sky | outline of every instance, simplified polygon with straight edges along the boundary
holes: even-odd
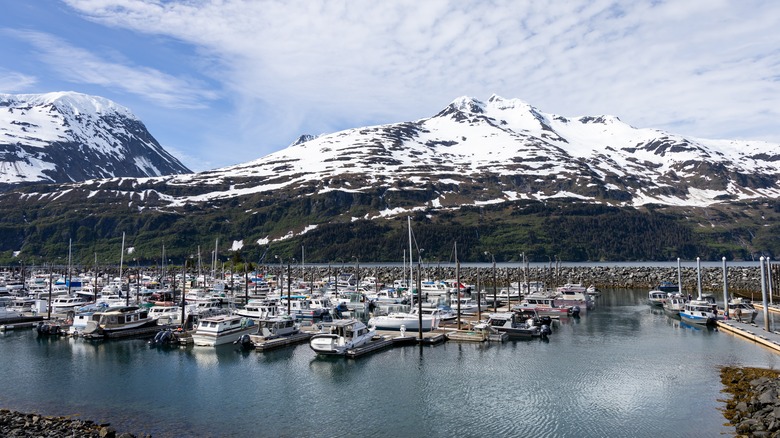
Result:
[[[613,115],[637,128],[655,128],[696,138],[780,141],[780,2],[773,0],[580,1],[393,0],[0,0],[0,93],[20,94],[71,91],[103,96],[127,107],[142,120],[154,137],[192,170],[200,171],[246,162],[285,148],[303,134],[319,135],[357,127],[416,120],[434,115],[461,95],[486,100],[492,95],[521,99],[543,112],[566,116]]]

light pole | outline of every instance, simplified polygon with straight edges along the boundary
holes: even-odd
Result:
[[[490,256],[492,260],[493,280],[493,288],[494,308],[494,312],[497,312],[497,287],[496,266],[496,262],[494,256],[491,252],[487,251],[485,251],[485,255],[490,255]]]
[[[356,256],[352,256],[353,260],[354,258],[356,262],[356,291],[358,291],[359,293],[360,283],[360,277],[359,258]]]

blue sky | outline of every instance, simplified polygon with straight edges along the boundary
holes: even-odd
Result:
[[[747,0],[611,1],[436,1],[300,0],[278,1],[218,0],[34,0],[0,0],[0,93],[20,94],[70,90],[107,97],[133,110],[163,146],[194,170],[205,170],[252,160],[287,146],[301,134],[323,134],[354,127],[411,120],[432,116],[458,96],[519,98],[545,112],[569,116],[610,114],[634,126],[657,128],[691,137],[780,141],[780,2]]]

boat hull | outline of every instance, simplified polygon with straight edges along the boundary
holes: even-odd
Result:
[[[680,312],[679,315],[682,321],[689,324],[702,325],[702,326],[709,325],[714,325],[716,322],[716,318],[711,316],[707,317],[705,316],[693,315],[684,312]]]
[[[257,326],[250,326],[227,333],[214,334],[212,333],[205,333],[201,334],[195,333],[192,336],[194,345],[212,347],[232,343],[245,334],[254,334],[257,330]]]
[[[382,330],[399,331],[403,329],[409,331],[419,331],[420,326],[420,322],[417,316],[405,318],[406,317],[392,317],[392,315],[388,315],[387,317],[375,317],[370,319],[368,325],[374,327],[378,330]],[[430,331],[437,328],[437,321],[429,318],[423,318],[422,323],[422,331]]]

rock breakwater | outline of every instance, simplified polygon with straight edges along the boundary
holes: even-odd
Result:
[[[83,420],[64,417],[52,417],[31,413],[23,413],[0,408],[0,436],[7,437],[82,437],[109,438],[133,438],[137,436],[129,433],[118,433],[108,424],[98,424],[88,420]]]
[[[541,281],[548,287],[554,287],[569,283],[581,283],[586,286],[591,285],[601,288],[655,288],[663,281],[677,282],[677,267],[641,267],[599,266],[553,267],[547,268],[496,267],[495,274],[497,287],[501,288],[512,282]],[[731,292],[748,295],[755,294],[760,298],[761,290],[760,268],[756,267],[728,267],[727,272],[728,287]],[[461,281],[481,289],[492,288],[494,275],[493,267],[461,267],[460,272]],[[359,277],[374,276],[379,282],[392,285],[393,281],[408,278],[409,272],[400,267],[360,267]],[[723,268],[701,268],[702,291],[723,292]],[[421,268],[422,278],[435,279],[456,279],[456,269],[451,266],[444,267],[428,265]],[[696,294],[698,281],[696,268],[684,267],[681,271],[683,291]],[[307,267],[306,278],[312,278],[311,270],[315,270],[315,279],[329,276],[329,267]],[[773,270],[773,290],[777,294],[780,277],[780,265],[774,265]],[[355,266],[340,268],[339,272],[355,272]],[[268,272],[274,273],[273,267],[269,267]],[[301,275],[299,271],[292,275]]]

